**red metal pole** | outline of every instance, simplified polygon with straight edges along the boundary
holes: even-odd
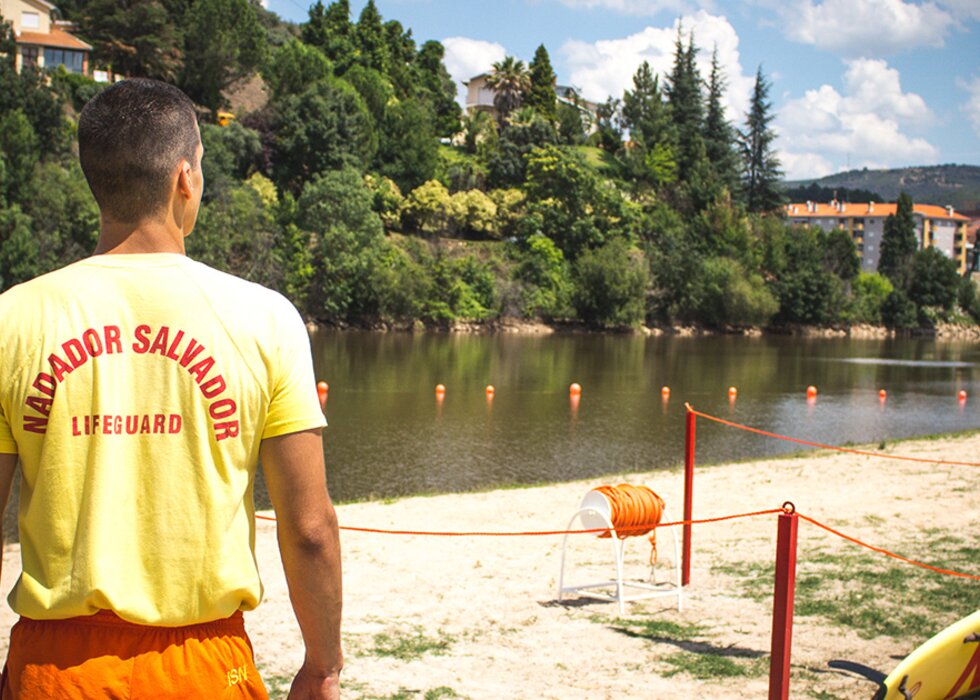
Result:
[[[696,426],[696,414],[688,407],[686,419],[685,466],[684,505],[684,511],[683,520],[688,521],[693,519],[693,508],[692,504],[693,492],[693,481],[695,458]],[[686,586],[690,584],[691,551],[691,542],[692,528],[689,521],[683,527],[682,576],[682,585]]]
[[[797,534],[798,518],[792,503],[787,502],[784,506],[784,512],[779,515],[778,527],[771,646],[771,656],[768,700],[787,700],[789,696],[790,670],[797,547]]]

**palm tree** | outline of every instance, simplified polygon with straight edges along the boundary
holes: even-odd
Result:
[[[506,56],[503,60],[493,64],[493,68],[486,81],[487,87],[495,91],[494,104],[502,124],[506,122],[510,113],[520,105],[531,86],[530,75],[523,61],[517,59],[511,56]]]

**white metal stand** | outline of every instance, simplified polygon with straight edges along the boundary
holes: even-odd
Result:
[[[589,504],[589,497],[594,495],[602,496],[597,492],[590,492],[568,524],[566,530],[571,530],[576,519],[580,520],[585,530],[607,528],[612,532],[611,542],[616,572],[616,579],[602,582],[564,586],[564,579],[568,533],[564,535],[562,548],[561,569],[559,580],[558,600],[562,601],[565,593],[573,593],[603,601],[618,602],[620,615],[625,614],[625,602],[664,597],[675,596],[678,612],[682,609],[682,592],[680,558],[680,550],[675,528],[668,528],[671,532],[674,548],[673,566],[674,572],[674,584],[668,580],[657,582],[656,562],[651,567],[649,581],[627,581],[623,579],[624,563],[624,547],[626,540],[619,538],[607,512],[600,508]],[[642,592],[631,595],[626,594],[626,588],[636,589]],[[596,590],[615,587],[615,593]],[[664,519],[667,519],[666,507],[663,512]]]

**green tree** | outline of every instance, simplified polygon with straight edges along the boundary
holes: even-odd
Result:
[[[960,284],[960,278],[956,262],[949,258],[934,246],[916,252],[912,257],[908,290],[908,295],[911,301],[921,307],[939,307],[946,312],[951,311],[956,302]]]
[[[302,94],[286,98],[280,106],[276,122],[275,167],[276,179],[281,187],[298,192],[313,175],[341,168],[346,165],[361,168],[370,163],[377,147],[376,137],[364,101],[352,86],[340,79],[333,78],[314,84]]]
[[[450,138],[460,130],[462,111],[456,99],[456,86],[444,64],[445,48],[440,42],[430,40],[423,44],[414,62],[413,70],[417,96],[428,103],[434,116],[435,135]]]
[[[290,95],[300,94],[311,85],[332,75],[334,67],[318,48],[295,39],[291,39],[276,50],[262,70],[262,76],[269,88],[272,101],[277,102]]]
[[[415,100],[409,99],[391,105],[386,109],[380,130],[378,151],[376,163],[377,172],[394,180],[403,191],[408,191],[433,178],[438,162],[438,143],[432,131],[433,119],[428,109]]]
[[[844,290],[841,279],[826,269],[826,250],[823,231],[807,227],[799,227],[792,230],[785,240],[785,268],[780,271],[773,285],[780,305],[776,320],[781,323],[821,325],[838,321],[845,304]]]
[[[717,47],[712,55],[711,73],[709,77],[707,99],[703,129],[703,136],[707,158],[718,181],[734,196],[739,195],[739,179],[738,156],[735,139],[735,131],[727,119],[722,101],[726,84],[718,59]]]
[[[534,109],[542,116],[550,121],[557,121],[557,115],[556,76],[551,64],[549,54],[542,43],[536,50],[534,57],[529,66],[530,85],[523,104]]]
[[[549,122],[532,110],[522,110],[520,114],[531,117],[528,121],[519,121],[515,118],[513,122],[502,129],[496,141],[496,147],[489,155],[487,160],[489,183],[492,187],[520,186],[526,178],[527,159],[532,149],[557,143],[557,135],[553,127]]]
[[[259,133],[236,122],[231,122],[225,127],[209,124],[201,125],[201,137],[204,150],[202,161],[203,172],[207,185],[204,196],[208,200],[215,198],[257,169],[262,153],[262,146]]]
[[[825,268],[846,282],[852,280],[860,273],[860,263],[855,244],[850,234],[844,228],[835,228],[824,233],[822,242],[825,250]]]
[[[358,52],[358,62],[365,67],[376,70],[382,74],[387,74],[388,69],[389,49],[386,35],[381,16],[373,0],[369,0],[362,10],[354,29],[354,37]]]
[[[623,203],[619,193],[602,181],[577,151],[551,145],[532,150],[528,156],[526,190],[530,210],[541,219],[541,231],[554,241],[568,260],[575,260],[583,250],[601,245],[612,231],[620,216]]]
[[[91,0],[82,3],[76,18],[79,34],[93,45],[92,59],[96,65],[107,66],[117,74],[130,77],[147,77],[172,82],[181,74],[184,63],[184,53],[181,17],[173,15],[161,0]]]
[[[0,152],[5,162],[5,190],[1,193],[8,202],[22,202],[28,199],[34,171],[38,163],[40,154],[39,139],[23,111],[19,109],[15,109],[5,114],[0,114]]]
[[[586,126],[581,109],[571,105],[563,103],[559,103],[557,110],[557,115],[559,142],[565,145],[579,145],[585,142],[586,138]]]
[[[247,76],[263,63],[266,47],[265,32],[248,0],[197,0],[188,12],[186,21],[185,62],[180,85],[191,98],[214,111],[227,103],[223,91],[235,82]]]
[[[276,254],[281,233],[274,216],[274,210],[265,203],[256,188],[249,183],[237,183],[203,206],[193,233],[187,240],[188,255],[216,268],[277,289],[283,289],[283,266]]]
[[[389,251],[380,219],[373,209],[373,196],[356,169],[348,166],[315,176],[304,188],[298,202],[298,225],[317,235],[317,241],[307,307],[316,318],[323,320],[368,319],[379,317],[382,312],[380,290],[377,282],[383,273]]]
[[[620,158],[629,177],[638,183],[654,187],[670,183],[675,179],[677,170],[675,136],[676,132],[669,115],[660,90],[658,76],[654,75],[648,63],[643,61],[633,78],[633,89],[624,92],[622,104],[622,125],[630,131],[631,143],[620,150]]]
[[[100,222],[99,210],[83,176],[77,161],[69,161],[67,168],[52,160],[38,166],[34,173],[29,199],[23,203],[24,212],[31,217],[33,232],[41,246],[39,260],[45,272],[88,256],[93,252],[98,237]]]
[[[852,295],[850,315],[851,320],[859,323],[878,324],[883,323],[882,310],[886,301],[894,290],[893,284],[887,278],[877,273],[862,273],[858,274],[852,285]]]
[[[911,262],[918,247],[914,214],[914,205],[911,197],[903,191],[897,199],[896,213],[889,216],[885,219],[878,268],[878,272],[888,277],[897,288],[907,289]]]
[[[384,30],[388,55],[387,62],[387,71],[392,84],[399,90],[398,97],[402,98],[410,96],[413,80],[412,73],[416,57],[416,44],[412,36],[411,30],[405,30],[398,20],[390,20],[384,24]]]
[[[47,271],[40,261],[42,243],[32,230],[33,223],[29,216],[23,213],[18,205],[14,204],[8,208],[0,209],[0,291],[29,280]]]
[[[516,278],[523,283],[521,303],[521,311],[527,317],[542,317],[548,319],[568,318],[573,312],[570,306],[571,284],[569,267],[561,251],[550,238],[541,234],[534,234],[526,240],[518,258],[519,263],[515,271]]]
[[[335,0],[326,8],[321,0],[317,0],[309,9],[307,23],[303,25],[301,32],[303,42],[318,47],[332,63],[338,75],[342,75],[352,64],[356,56],[356,41],[354,35],[354,26],[351,22],[349,0]]]
[[[746,203],[750,212],[768,212],[775,211],[782,205],[782,196],[779,189],[779,184],[782,174],[779,161],[773,146],[776,135],[770,126],[773,117],[770,112],[771,104],[768,100],[770,86],[764,77],[760,66],[757,72],[745,130],[739,132],[739,145],[742,155],[742,185]]]
[[[573,304],[580,319],[591,324],[606,326],[631,326],[642,322],[645,312],[645,296],[648,280],[647,264],[641,251],[632,247],[624,238],[614,238],[599,248],[585,251],[573,265]]]
[[[376,70],[357,64],[350,67],[344,75],[343,80],[352,85],[362,98],[367,109],[372,118],[374,130],[381,139],[383,135],[383,122],[386,110],[394,100],[395,93],[390,82],[386,77]]]
[[[695,283],[700,288],[694,296],[698,302],[698,307],[692,310],[699,321],[715,326],[736,325],[766,325],[778,310],[779,304],[759,274],[750,272],[738,261],[727,257],[710,257],[704,261],[700,275]]]
[[[494,106],[497,111],[501,125],[506,124],[509,120],[510,113],[521,106],[530,87],[530,76],[524,62],[511,56],[507,56],[501,61],[495,62],[486,82],[487,87],[494,91]]]
[[[679,179],[690,183],[698,173],[706,167],[706,153],[703,135],[704,109],[701,87],[702,83],[696,64],[697,49],[694,45],[693,34],[689,35],[687,47],[683,45],[680,28],[675,43],[674,65],[667,81],[666,94],[669,113],[676,136],[676,157]]]

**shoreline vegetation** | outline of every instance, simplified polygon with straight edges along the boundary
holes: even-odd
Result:
[[[767,336],[786,336],[824,338],[882,339],[900,337],[922,337],[940,340],[980,340],[980,325],[972,323],[958,323],[938,322],[932,327],[900,329],[880,325],[862,324],[831,326],[817,326],[803,325],[764,327],[749,325],[739,325],[719,327],[698,325],[653,325],[610,327],[598,327],[579,322],[551,322],[508,317],[503,317],[487,321],[475,322],[460,321],[440,324],[427,324],[420,321],[409,323],[396,323],[380,321],[359,323],[334,322],[330,323],[307,321],[308,332],[314,333],[324,330],[379,332],[433,332],[437,333],[541,335],[589,333],[602,334],[631,334],[649,336],[668,336],[687,337],[716,335]]]
[[[574,597],[557,601],[562,537],[439,538],[343,532],[345,591],[345,697],[355,700],[417,700],[534,697],[558,700],[649,697],[729,698],[766,696],[772,604],[773,562],[777,515],[765,515],[694,527],[692,577],[680,612],[668,598],[628,604],[622,616],[615,605]],[[940,567],[975,574],[980,550],[967,525],[980,520],[980,469],[932,463],[915,463],[824,451],[698,468],[694,484],[694,515],[703,518],[775,508],[790,499],[800,512],[876,546]],[[849,659],[887,672],[926,639],[976,608],[977,583],[915,568],[854,545],[802,521],[799,536],[791,696],[818,700],[870,697],[875,687],[862,678],[827,667],[830,659]],[[683,473],[677,468],[521,488],[338,504],[340,523],[347,526],[440,531],[530,531],[563,529],[584,495],[601,482],[647,484],[666,499],[668,521],[681,515]],[[257,522],[257,558],[265,586],[264,602],[246,617],[257,660],[273,698],[285,698],[291,676],[303,659],[302,637],[292,617],[276,546],[275,523]],[[980,431],[889,442],[886,452],[925,459],[972,462],[980,452]],[[567,583],[609,579],[614,571],[609,541],[576,535],[569,539]],[[645,537],[626,540],[627,578],[645,577],[650,549]],[[674,556],[671,531],[658,531],[659,575],[669,577]],[[5,547],[2,588],[8,591],[20,568],[17,543]],[[0,615],[0,645],[16,616],[5,605]]]

